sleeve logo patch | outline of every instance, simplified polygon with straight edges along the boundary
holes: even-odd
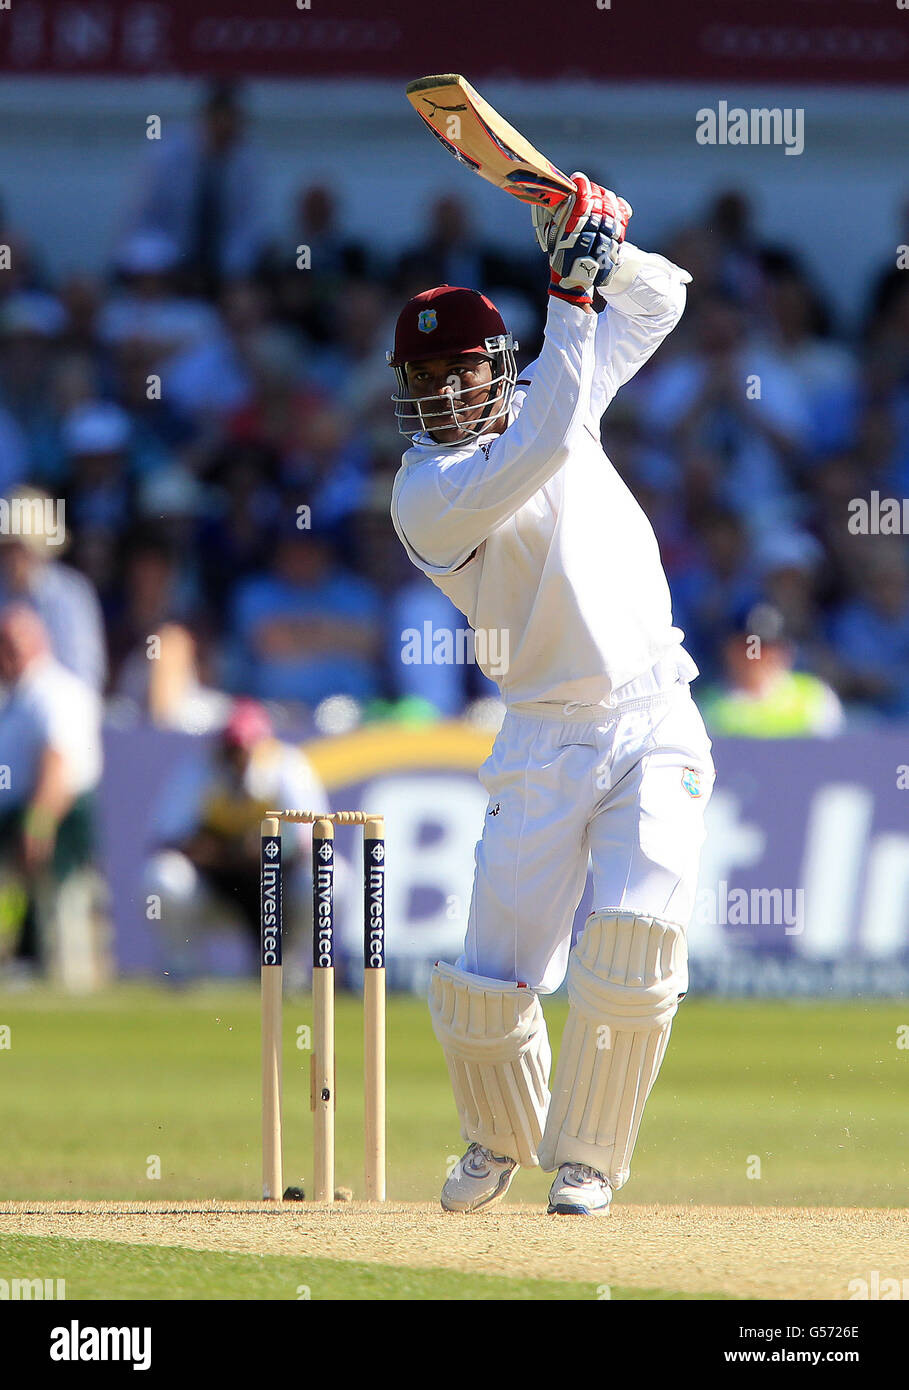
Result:
[[[681,781],[683,787],[690,797],[695,798],[699,798],[702,794],[702,787],[701,776],[699,772],[692,768],[685,768],[682,774]]]

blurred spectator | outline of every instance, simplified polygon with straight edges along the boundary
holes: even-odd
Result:
[[[222,727],[228,716],[230,697],[225,693],[205,684],[205,648],[188,629],[168,622],[160,629],[160,651],[156,660],[144,660],[138,651],[125,663],[118,690],[128,693],[134,683],[134,697],[156,726],[193,734],[203,734]]]
[[[188,452],[195,438],[195,432],[191,422],[176,406],[169,393],[150,390],[149,379],[159,374],[161,363],[152,344],[134,338],[126,341],[113,352],[110,367],[111,390],[129,417],[132,467],[137,478],[142,480],[157,472],[174,467],[176,450]]]
[[[159,846],[147,868],[147,890],[160,898],[160,921],[167,960],[165,971],[175,983],[200,970],[200,936],[205,929],[223,921],[225,912],[238,918],[253,948],[258,947],[260,928],[259,875],[260,823],[267,810],[286,807],[319,809],[327,804],[325,789],[301,749],[276,740],[266,709],[249,698],[236,701],[213,750],[211,762],[200,773],[194,768],[167,800],[165,818],[158,823]],[[285,919],[290,941],[312,917],[307,908],[311,840],[306,826],[287,823],[283,825]]]
[[[471,287],[487,292],[498,287],[521,291],[538,301],[546,285],[538,256],[503,253],[499,250],[480,241],[472,228],[467,204],[459,197],[445,195],[436,199],[430,207],[426,232],[423,240],[406,249],[399,260],[397,278],[402,301],[414,294],[434,285],[446,284]]]
[[[137,530],[126,538],[120,565],[121,582],[116,603],[109,616],[110,652],[113,686],[118,689],[122,664],[129,659],[148,665],[150,656],[149,642],[168,624],[187,620],[192,609],[182,573],[178,551],[164,529],[152,531]]]
[[[871,404],[887,412],[890,444],[900,485],[909,491],[909,274],[900,270],[901,276],[868,326],[865,362],[865,385],[866,395]]]
[[[225,278],[243,277],[255,270],[264,246],[264,231],[261,220],[260,158],[245,136],[246,120],[236,85],[220,81],[210,87],[193,128],[170,134],[170,121],[165,121],[160,147],[149,171],[134,230],[162,234],[175,245],[185,283],[195,291],[213,295]]]
[[[107,360],[102,361],[91,353],[66,348],[61,341],[55,360],[51,383],[53,392],[51,400],[57,437],[55,442],[57,455],[53,472],[53,481],[59,481],[68,471],[68,462],[65,457],[62,441],[59,437],[62,422],[81,407],[100,398],[100,381],[107,373]]]
[[[76,272],[65,278],[60,286],[60,301],[64,315],[62,343],[66,350],[72,353],[92,354],[99,349],[98,318],[102,308],[104,291],[101,283],[92,276]]]
[[[100,705],[97,693],[52,657],[47,633],[37,613],[22,604],[10,604],[0,612],[0,680],[8,687],[8,699],[0,710],[0,762],[8,771],[8,789],[0,792],[0,890],[8,904],[17,897],[22,909],[19,953],[26,959],[38,960],[58,983],[74,991],[95,987],[106,978],[105,952],[96,917],[98,881],[91,869],[94,851],[94,792],[101,776]]]
[[[762,594],[779,613],[784,630],[795,654],[795,664],[802,669],[815,663],[818,655],[816,649],[822,629],[822,620],[818,602],[818,575],[823,559],[823,552],[819,543],[808,533],[789,530],[778,532],[765,538],[757,557],[761,578]]]
[[[672,357],[688,339],[691,317],[702,298],[725,294],[721,281],[722,262],[720,237],[716,229],[709,224],[678,227],[670,236],[664,249],[668,258],[688,271],[693,279],[688,288],[688,307],[680,325],[661,346],[660,353],[668,352]]]
[[[10,248],[9,266],[0,277],[0,305],[6,297],[17,294],[21,291],[40,288],[45,283],[45,277],[34,248],[29,242],[26,235],[9,219],[5,202],[0,196],[0,244]]]
[[[130,452],[132,433],[129,417],[119,406],[110,402],[93,400],[83,402],[66,415],[61,425],[61,440],[68,463],[66,484],[64,490],[68,517],[71,525],[80,529],[119,532],[128,527],[134,502],[133,479]]]
[[[686,644],[706,680],[718,675],[718,662],[726,634],[730,631],[735,615],[757,598],[759,585],[755,560],[748,547],[745,527],[733,511],[711,506],[695,523],[696,544],[676,556],[669,570],[674,618],[686,633]]]
[[[210,458],[208,475],[210,504],[199,528],[198,549],[202,581],[207,602],[213,608],[221,605],[231,586],[263,567],[278,513],[278,472],[280,461],[277,451],[254,441],[238,440],[227,444]]]
[[[262,263],[262,274],[272,289],[279,316],[282,320],[299,328],[309,341],[317,345],[328,345],[334,340],[338,325],[337,302],[342,289],[345,294],[345,311],[340,320],[346,320],[348,311],[346,297],[349,289],[381,276],[382,267],[377,257],[369,252],[365,242],[350,237],[339,223],[337,201],[331,188],[316,183],[302,190],[296,201],[296,220],[288,236],[272,246]],[[305,269],[297,260],[306,254],[301,248],[308,249],[308,265]]]
[[[366,243],[349,237],[339,223],[337,203],[334,193],[328,186],[315,184],[304,189],[298,197],[294,250],[298,244],[309,247],[311,255],[311,266],[320,277],[334,277],[338,279],[361,279],[367,276],[370,266]]]
[[[847,446],[855,435],[859,377],[854,359],[845,348],[829,340],[826,316],[821,299],[799,272],[788,263],[772,268],[768,276],[768,305],[776,350],[783,364],[799,387],[807,413],[806,446],[812,455],[819,457]]]
[[[693,349],[661,366],[658,359],[643,395],[644,416],[654,433],[673,436],[673,446],[681,451],[685,467],[707,472],[698,484],[708,499],[737,511],[756,539],[763,530],[787,521],[792,511],[791,476],[808,439],[808,411],[804,393],[774,349],[751,342],[742,310],[732,302],[716,297],[701,301],[695,320]]]
[[[29,472],[27,442],[25,436],[11,413],[0,406],[0,492],[5,493],[17,483],[25,481]]]
[[[886,319],[895,301],[901,297],[906,284],[906,270],[895,259],[880,272],[871,290],[868,305],[868,319],[870,323]],[[894,244],[899,250],[909,245],[909,195],[905,195],[898,211],[898,222]]]
[[[53,400],[57,345],[64,326],[63,310],[58,300],[47,293],[29,291],[13,295],[3,301],[0,310],[0,403],[14,418],[24,438],[30,462],[29,477],[18,477],[18,482],[42,480],[52,474],[59,457],[59,446]]]
[[[137,340],[146,344],[161,359],[179,349],[188,347],[214,331],[217,320],[212,308],[203,301],[176,293],[176,275],[179,264],[179,249],[176,243],[164,233],[152,230],[135,232],[122,247],[117,262],[123,289],[107,302],[101,313],[98,328],[101,339],[110,345]]]
[[[706,227],[715,236],[716,250],[716,286],[721,293],[735,301],[752,309],[759,307],[764,288],[763,261],[762,248],[753,227],[753,209],[747,194],[741,190],[729,189],[721,192],[713,200],[707,211],[705,219]]]
[[[332,347],[324,349],[308,365],[308,373],[323,393],[336,401],[357,419],[381,430],[387,424],[388,387],[385,351],[393,335],[393,326],[387,321],[385,296],[380,286],[358,283],[346,287],[344,295],[345,311],[334,331]]]
[[[232,439],[249,441],[272,448],[279,456],[293,450],[308,414],[328,398],[316,392],[308,381],[303,379],[301,356],[289,339],[275,336],[262,338],[248,350],[244,350],[249,382],[249,400],[226,418],[227,428]]]
[[[904,424],[904,430],[900,429],[899,410],[895,401],[879,398],[866,399],[856,424],[851,455],[859,474],[859,490],[866,494],[872,488],[902,491],[909,482],[909,419]]]
[[[831,642],[838,667],[835,683],[845,701],[863,701],[884,715],[901,716],[909,715],[909,566],[905,540],[878,537],[862,539],[863,568],[858,583],[858,594],[842,603],[834,612],[830,627]]]
[[[721,686],[698,692],[698,703],[710,734],[738,737],[771,738],[829,735],[840,731],[844,724],[843,712],[835,693],[814,675],[792,671],[793,648],[786,638],[782,614],[770,605],[763,602],[751,609],[724,644],[725,678]]]
[[[233,631],[242,663],[243,687],[264,698],[300,701],[312,706],[332,694],[347,694],[361,700],[378,693],[377,659],[381,645],[381,605],[378,593],[364,580],[338,563],[332,538],[321,530],[286,529],[286,522],[274,546],[270,571],[250,578],[238,587],[233,604]]]
[[[369,465],[369,457],[366,441],[355,433],[346,414],[327,402],[320,402],[300,419],[294,448],[285,461],[283,480],[289,492],[306,499],[322,527],[333,527],[352,513],[364,495]]]
[[[34,609],[46,628],[54,658],[94,689],[100,691],[106,680],[106,642],[100,605],[96,594],[84,576],[60,561],[58,557],[65,546],[64,515],[59,503],[34,489],[18,488],[4,499],[5,506],[28,505],[33,521],[26,533],[14,534],[0,529],[0,607],[16,600]],[[56,527],[48,524],[48,507],[53,511]]]
[[[416,577],[395,546],[383,497],[404,451],[388,406],[393,384],[383,357],[403,298],[441,280],[474,284],[490,293],[519,339],[522,363],[538,350],[546,265],[528,241],[525,255],[487,242],[460,196],[436,197],[414,242],[392,267],[374,252],[372,234],[326,183],[308,182],[294,197],[290,224],[264,255],[260,181],[234,88],[218,84],[191,132],[175,133],[167,120],[140,210],[118,248],[109,285],[71,269],[55,283],[34,266],[24,234],[10,235],[0,207],[3,240],[14,245],[14,269],[0,284],[0,494],[27,483],[65,499],[69,536],[66,560],[33,536],[0,542],[0,599],[20,594],[43,614],[57,657],[100,687],[105,669],[97,597],[114,650],[112,696],[167,727],[210,728],[223,718],[223,688],[313,706],[333,690],[371,701],[410,699],[452,715],[483,690],[476,667],[401,666],[400,632],[461,625],[435,591]],[[902,651],[899,564],[875,554],[905,548],[905,538],[869,537],[867,550],[846,526],[856,497],[909,495],[909,276],[890,267],[873,294],[860,341],[846,339],[775,219],[773,245],[762,234],[745,191],[718,190],[701,216],[681,227],[663,249],[692,273],[688,309],[678,328],[607,412],[602,426],[606,451],[653,521],[669,577],[676,618],[707,683],[721,681],[737,614],[763,598],[782,611],[795,674],[814,672],[838,689],[854,717],[900,719],[909,698]],[[319,532],[294,533],[305,549],[286,543],[281,530],[305,506]],[[147,661],[147,639],[165,633],[163,665]],[[296,264],[299,246],[310,248],[310,268]],[[168,555],[154,553],[163,532]]]
[[[162,372],[164,394],[170,403],[200,425],[208,425],[248,406],[254,397],[255,378],[262,352],[273,345],[278,351],[293,352],[293,346],[283,331],[268,321],[266,296],[254,282],[240,280],[227,284],[218,302],[220,317],[212,333],[169,359]]]

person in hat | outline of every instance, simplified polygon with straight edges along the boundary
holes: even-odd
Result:
[[[515,342],[492,301],[471,289],[442,284],[416,295],[401,310],[389,359],[396,376],[395,408],[400,430],[411,440],[392,489],[392,523],[413,564],[451,598],[475,632],[478,663],[498,685],[506,708],[504,723],[479,777],[490,798],[476,862],[464,949],[455,965],[437,963],[430,982],[430,1013],[448,1065],[467,1149],[442,1188],[443,1208],[476,1212],[503,1198],[520,1164],[554,1172],[548,1210],[559,1215],[607,1214],[614,1191],[626,1181],[645,1101],[659,1071],[677,1006],[687,990],[686,928],[693,910],[706,804],[714,781],[709,740],[688,688],[697,671],[672,620],[670,596],[651,524],[601,448],[599,423],[611,400],[654,352],[684,312],[686,271],[625,242],[629,204],[577,173],[574,198],[532,209],[536,234],[551,266],[543,351],[518,378]],[[539,997],[557,989],[567,975],[570,1012],[550,1093],[550,1049]],[[575,940],[572,926],[591,860],[596,908]]]

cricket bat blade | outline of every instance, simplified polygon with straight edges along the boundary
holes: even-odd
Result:
[[[452,156],[482,177],[525,203],[555,207],[576,191],[571,180],[528,141],[482,98],[465,78],[457,73],[422,77],[408,84],[405,94],[426,126]]]

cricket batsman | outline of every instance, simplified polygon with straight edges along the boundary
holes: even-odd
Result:
[[[670,596],[652,526],[600,446],[600,420],[616,393],[644,364],[681,318],[689,275],[660,255],[644,253],[623,239],[632,208],[613,193],[575,173],[575,193],[556,208],[533,208],[534,229],[552,267],[545,336],[540,357],[517,379],[514,342],[491,300],[472,290],[442,285],[411,298],[399,315],[390,362],[397,376],[396,416],[410,442],[393,488],[392,519],[411,561],[455,603],[476,633],[503,632],[509,645],[477,642],[477,651],[509,651],[508,669],[495,675],[507,711],[480,778],[489,798],[475,872],[464,950],[456,965],[437,963],[429,985],[433,1027],[445,1055],[467,1149],[442,1188],[441,1205],[450,1212],[478,1212],[503,1198],[520,1164],[554,1172],[547,1210],[560,1215],[607,1215],[613,1193],[626,1182],[645,1103],[658,1074],[677,1009],[687,990],[687,927],[694,905],[705,808],[715,780],[709,740],[688,688],[697,671],[672,620]],[[558,989],[566,976],[570,1009],[550,1093],[551,1055],[540,997]],[[591,862],[595,905],[576,941],[571,930]]]

